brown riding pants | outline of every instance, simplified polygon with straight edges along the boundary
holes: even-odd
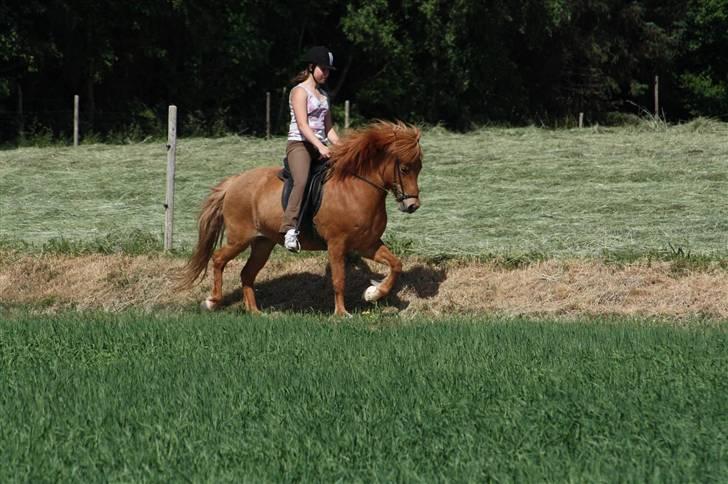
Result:
[[[318,151],[311,143],[300,141],[288,141],[286,149],[286,154],[290,171],[293,179],[293,185],[286,210],[284,211],[283,220],[279,231],[283,233],[298,226],[299,217],[306,185],[308,178],[312,162],[318,162],[320,158]]]

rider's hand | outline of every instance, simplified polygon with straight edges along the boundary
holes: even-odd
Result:
[[[322,159],[328,159],[330,156],[330,150],[327,146],[323,145],[322,146],[317,148],[319,152]]]

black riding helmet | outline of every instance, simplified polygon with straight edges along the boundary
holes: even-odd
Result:
[[[316,46],[309,49],[304,55],[303,61],[309,64],[313,64],[322,68],[326,68],[330,70],[337,70],[333,65],[334,63],[333,54],[324,46]]]

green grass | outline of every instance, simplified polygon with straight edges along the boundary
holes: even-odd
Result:
[[[684,327],[641,320],[596,320],[589,323],[487,318],[408,321],[375,313],[343,323],[313,316],[257,318],[234,314],[64,314],[44,317],[6,309],[0,330],[0,481],[235,481],[375,481],[660,482],[725,482],[728,478],[728,379],[728,333],[724,324],[695,321]]]
[[[425,131],[422,142],[426,160],[421,178],[423,208],[414,215],[401,214],[390,199],[390,220],[386,238],[401,251],[432,257],[482,257],[495,258],[590,257],[662,254],[669,258],[674,251],[715,259],[728,257],[728,205],[723,201],[728,171],[728,124],[699,119],[684,125],[640,125],[635,127],[552,130],[534,128],[485,128],[461,135],[435,128]],[[105,245],[96,242],[138,234],[161,245],[164,215],[166,148],[157,142],[128,145],[84,145],[76,149],[69,147],[29,148],[0,151],[0,240],[16,245],[21,242],[41,246],[56,238],[55,246],[66,244]],[[185,251],[196,242],[196,215],[210,187],[226,176],[256,166],[280,164],[286,140],[228,137],[216,139],[180,139],[178,146],[175,243]]]

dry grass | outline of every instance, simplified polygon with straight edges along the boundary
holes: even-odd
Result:
[[[437,128],[424,131],[422,142],[425,159],[421,179],[423,208],[411,216],[398,212],[390,198],[387,242],[408,249],[408,254],[431,257],[508,256],[535,254],[565,259],[627,253],[634,254],[668,253],[674,248],[712,258],[728,258],[728,207],[724,200],[728,169],[728,124],[699,119],[686,124],[564,130],[489,127],[467,133],[450,133]],[[0,152],[0,240],[23,241],[40,244],[56,238],[87,242],[106,237],[123,238],[135,231],[161,240],[164,218],[166,148],[157,142],[122,146],[88,145],[77,147],[25,148]],[[196,220],[201,202],[222,178],[256,166],[280,165],[286,139],[281,137],[269,141],[247,137],[229,137],[217,139],[184,139],[179,141],[175,206],[175,247],[191,247],[197,239]]]
[[[678,271],[668,262],[649,263],[644,261],[621,265],[612,265],[594,260],[549,260],[514,269],[508,269],[493,263],[450,263],[435,265],[409,258],[397,290],[378,310],[406,315],[428,314],[435,315],[481,312],[512,315],[558,315],[566,317],[592,315],[634,315],[679,318],[706,317],[720,319],[728,318],[728,271],[713,265],[692,271]],[[209,280],[188,290],[174,291],[175,274],[185,261],[161,256],[90,255],[77,257],[58,255],[33,255],[16,252],[2,252],[0,256],[0,305],[31,305],[52,311],[70,308],[117,311],[133,307],[148,310],[163,308],[192,309],[208,294]],[[332,312],[333,298],[325,257],[314,256],[271,261],[261,274],[257,287],[259,304],[267,311],[313,311]],[[372,310],[371,306],[360,300],[370,278],[380,278],[379,268],[360,261],[349,263],[347,302],[350,309],[357,311]],[[239,259],[230,263],[225,273],[226,310],[241,310],[238,274],[244,261]]]

